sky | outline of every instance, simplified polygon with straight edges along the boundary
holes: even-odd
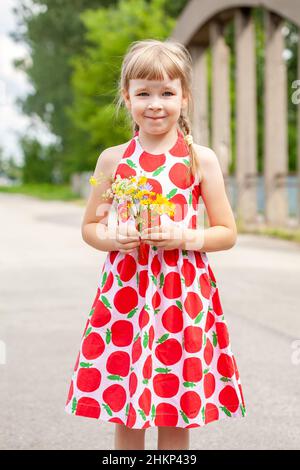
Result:
[[[32,91],[32,87],[28,82],[24,73],[16,70],[11,62],[16,58],[20,58],[28,55],[26,45],[15,43],[9,36],[9,31],[13,31],[17,28],[12,8],[18,4],[19,0],[0,0],[0,145],[4,152],[4,157],[13,156],[19,164],[22,160],[22,151],[18,144],[18,137],[25,134],[34,135],[38,134],[43,142],[51,141],[51,137],[45,128],[40,123],[35,121],[37,128],[36,132],[32,132],[32,122],[28,117],[22,114],[14,102],[18,96],[25,96]]]

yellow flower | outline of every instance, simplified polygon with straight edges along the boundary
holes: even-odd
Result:
[[[142,199],[144,195],[144,193],[145,195],[147,191],[143,190],[139,191],[138,191],[135,197],[138,199]]]
[[[143,176],[142,175],[139,179],[139,183],[137,184],[142,185],[146,184],[147,180],[147,177]]]
[[[96,184],[97,186],[97,181],[95,177],[93,176],[92,175],[89,179],[89,182],[90,184],[95,186]]]
[[[124,192],[126,193],[124,194],[131,194],[135,192],[135,189],[134,188],[130,188]]]
[[[163,204],[165,201],[164,197],[160,194],[157,194],[156,199],[155,203],[156,202],[158,204]]]
[[[105,176],[103,172],[99,172],[98,176],[97,177],[93,176],[92,175],[89,179],[90,184],[95,186],[101,181],[108,180],[109,178]]]

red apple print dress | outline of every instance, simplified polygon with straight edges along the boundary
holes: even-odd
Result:
[[[217,420],[245,416],[246,412],[239,372],[231,346],[227,325],[221,305],[217,283],[205,252],[176,249],[168,250],[144,243],[143,257],[136,248],[131,253],[109,252],[102,269],[96,292],[84,330],[71,381],[65,407],[67,413],[125,425],[137,429],[159,426],[168,426],[186,428],[198,427]],[[190,162],[188,150],[182,132],[178,129],[176,143],[169,151],[161,155],[151,154],[143,150],[136,131],[119,163],[115,174],[125,178],[134,175],[145,174],[156,192],[161,193],[177,205],[172,218],[165,214],[160,216],[160,224],[180,223],[196,229],[197,204],[201,193],[201,184],[193,176],[187,185],[186,176]]]

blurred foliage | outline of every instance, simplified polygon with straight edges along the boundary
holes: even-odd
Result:
[[[17,164],[12,156],[8,157],[10,158],[6,158],[5,159],[3,150],[0,146],[0,176],[4,176],[9,179],[12,180],[21,180],[22,176],[22,170],[21,166]]]
[[[83,51],[85,29],[79,15],[87,8],[96,8],[117,3],[110,0],[32,0],[21,0],[14,10],[19,26],[11,36],[17,41],[25,42],[30,52],[30,59],[24,58],[15,61],[16,67],[24,71],[33,87],[33,92],[23,99],[19,99],[18,103],[24,113],[30,116],[38,115],[47,126],[50,131],[58,137],[58,143],[53,150],[53,158],[60,160],[63,179],[67,179],[72,169],[69,164],[69,158],[72,154],[77,141],[81,142],[88,141],[88,136],[75,128],[64,109],[73,102],[73,92],[70,82],[72,71],[70,60],[74,55]]]
[[[78,195],[73,193],[71,189],[69,184],[64,184],[54,185],[50,183],[28,183],[24,184],[20,184],[12,186],[0,186],[0,193],[17,193],[35,197],[46,200],[72,201],[78,203],[82,206],[86,205],[86,200]]]
[[[263,170],[264,141],[264,78],[264,74],[265,66],[264,68],[265,54],[265,40],[264,17],[264,8],[257,8],[253,10],[253,16],[255,25],[256,45],[256,81],[257,91],[256,95],[257,115],[257,170],[260,174]]]
[[[27,137],[22,137],[21,142],[24,155],[23,168],[23,183],[60,183],[61,181],[60,173],[58,171],[58,165],[59,155],[55,154],[55,149],[53,145],[44,146],[38,140]]]
[[[23,172],[25,181],[67,182],[72,172],[93,171],[98,154],[105,148],[125,141],[132,135],[125,112],[121,110],[118,120],[115,113],[115,103],[121,63],[126,49],[132,41],[149,38],[165,39],[170,35],[178,17],[188,0],[102,0],[19,0],[15,12],[19,26],[11,37],[28,45],[29,56],[15,61],[15,65],[26,73],[33,90],[27,97],[17,100],[24,113],[32,117],[39,116],[49,129],[57,138],[57,143],[49,146],[42,145],[36,139],[24,137],[21,142],[24,154]],[[299,37],[295,26],[287,22],[286,47],[290,54],[286,61],[288,74],[288,123],[289,167],[292,172],[296,169],[297,153],[297,107],[291,101],[292,83],[297,78],[297,49]],[[264,8],[256,8],[252,10],[255,22],[256,36],[257,78],[257,131],[258,171],[263,171],[264,67]],[[235,172],[236,162],[235,76],[234,26],[232,22],[227,25],[225,39],[230,49],[230,87],[232,156],[230,166],[230,173]],[[211,49],[207,49],[209,112],[209,127],[211,136]]]
[[[297,59],[298,55],[298,47],[300,47],[299,34],[298,28],[293,24],[286,21],[286,25],[289,31],[286,37],[286,48],[290,53],[290,54],[286,61],[287,69],[287,87],[288,119],[288,142],[289,164],[289,170],[294,173],[297,169],[297,142],[300,136],[298,136],[297,119],[299,104],[297,105],[293,103],[292,96],[296,89],[292,85],[295,80],[299,79],[297,71],[297,67],[298,63]]]
[[[102,20],[113,20],[115,31],[122,35],[120,49],[116,46],[118,38],[113,39],[113,50],[122,53],[131,41],[159,31],[156,27],[150,28],[151,19],[161,21],[162,28],[167,25],[169,16],[176,18],[186,3],[186,0],[176,0],[172,2],[157,2],[151,7],[152,1],[131,2],[127,9],[133,9],[132,14],[128,11],[127,18],[134,19],[132,28],[128,28],[124,21],[116,25],[117,18],[121,18],[117,0],[21,0],[14,9],[19,27],[11,35],[16,42],[23,42],[28,46],[29,56],[15,61],[15,66],[25,72],[34,91],[23,99],[19,99],[17,103],[25,114],[32,117],[38,115],[52,133],[58,137],[58,143],[52,149],[52,158],[57,160],[63,181],[68,181],[71,172],[92,169],[96,156],[89,153],[91,148],[89,130],[75,124],[66,110],[78,106],[78,98],[74,104],[74,91],[78,95],[78,88],[74,90],[71,81],[73,70],[72,65],[74,57],[85,57],[88,45],[92,48],[103,48],[103,41],[97,42],[97,38],[103,38],[103,33],[111,37],[109,24],[103,23],[92,26],[98,30],[98,35],[87,34],[86,24],[80,14],[88,9],[91,16],[96,9],[102,11]],[[97,154],[108,140],[102,142],[100,137],[92,147]],[[154,17],[148,17],[147,28],[143,33],[143,23],[148,12],[154,13]],[[114,66],[108,55],[105,59],[105,71]],[[110,145],[114,144],[115,135],[111,135]],[[110,132],[109,122],[106,126],[106,134]],[[135,24],[139,24],[136,36],[134,29]],[[106,50],[98,54],[102,59]],[[103,109],[104,115],[107,116],[107,110]],[[99,97],[96,93],[95,104]],[[104,10],[109,7],[106,16]],[[166,37],[168,31],[162,31]],[[114,76],[119,72],[115,69]],[[129,35],[126,39],[126,29]],[[125,26],[123,33],[120,29]],[[105,134],[104,127],[101,135]],[[92,37],[91,43],[88,36]]]
[[[128,46],[131,42],[149,37],[162,40],[168,37],[175,23],[173,19],[166,15],[163,7],[166,0],[154,0],[150,3],[143,0],[120,0],[118,9],[112,8],[105,8],[94,11],[87,11],[81,15],[87,31],[87,39],[89,44],[85,49],[84,54],[74,58],[72,62],[74,66],[74,74],[72,78],[72,83],[74,91],[74,104],[69,110],[69,114],[76,126],[89,134],[89,141],[85,146],[74,149],[74,156],[77,162],[80,162],[80,156],[85,155],[81,169],[90,168],[95,164],[95,155],[99,154],[104,148],[121,143],[129,139],[132,132],[124,109],[121,109],[118,119],[115,113],[115,104],[117,96],[121,62]]]

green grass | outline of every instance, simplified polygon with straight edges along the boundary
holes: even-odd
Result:
[[[57,185],[45,183],[43,184],[24,184],[16,186],[8,187],[4,186],[0,186],[0,192],[11,193],[18,193],[36,197],[45,200],[50,200],[73,201],[79,200],[83,199],[77,194],[74,194],[71,189],[69,185]]]
[[[290,229],[291,228],[273,227],[262,226],[248,228],[244,226],[244,224],[237,220],[237,225],[238,233],[250,234],[267,236],[276,238],[284,240],[292,241],[300,244],[300,228]]]

